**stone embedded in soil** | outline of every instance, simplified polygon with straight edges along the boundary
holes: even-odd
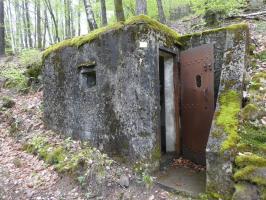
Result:
[[[124,175],[122,175],[118,181],[119,185],[123,187],[127,187],[125,188],[129,187],[129,180],[128,176]]]

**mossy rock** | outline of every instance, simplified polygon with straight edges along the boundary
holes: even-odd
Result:
[[[247,183],[243,182],[241,183],[235,184],[235,191],[233,195],[232,200],[244,200],[259,199],[258,190],[258,188],[254,185]]]
[[[12,108],[15,104],[15,101],[11,99],[11,98],[7,96],[4,96],[0,98],[0,110],[4,108],[4,109],[8,108]]]
[[[240,111],[241,103],[241,99],[239,94],[235,91],[230,90],[221,94],[219,99],[220,105],[220,109],[218,114],[216,117],[216,125],[222,128],[227,135],[228,135],[226,140],[224,141],[222,145],[221,150],[223,152],[232,148],[236,146],[237,142],[239,139],[238,132],[237,134],[239,121],[238,118],[238,114]]]
[[[235,160],[236,165],[239,167],[244,167],[250,165],[261,167],[266,167],[266,158],[265,158],[261,156],[256,155],[256,154],[249,153],[247,154],[242,154],[237,156]]]
[[[241,115],[242,119],[247,120],[254,120],[259,116],[259,112],[260,112],[258,107],[254,104],[249,104],[245,106],[241,111]]]
[[[235,181],[246,181],[259,185],[266,186],[266,167],[258,167],[251,165],[250,165],[236,171],[233,177]]]

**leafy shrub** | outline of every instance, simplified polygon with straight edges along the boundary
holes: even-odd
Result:
[[[25,75],[30,78],[32,78],[37,79],[40,74],[41,74],[42,66],[42,54],[40,51],[33,49],[26,49],[28,50],[23,50],[19,56],[21,64],[23,65],[23,67],[27,68]]]
[[[217,11],[225,13],[225,15],[229,15],[238,12],[238,9],[244,7],[247,1],[243,0],[204,0],[191,0],[193,9],[194,9],[197,14],[204,14],[209,10]]]
[[[23,89],[27,88],[27,77],[25,77],[24,73],[23,75],[24,71],[23,70],[12,67],[6,69],[1,72],[0,71],[0,76],[1,76],[7,79],[6,84],[5,82],[5,87],[10,88],[15,88],[19,90],[23,90]]]

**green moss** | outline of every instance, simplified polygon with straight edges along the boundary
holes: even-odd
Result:
[[[252,82],[259,83],[261,83],[261,81],[266,79],[266,72],[258,72],[260,73],[256,73],[252,78]]]
[[[213,137],[217,138],[221,138],[223,134],[223,132],[219,129],[216,130],[211,133]]]
[[[180,35],[175,31],[167,26],[162,24],[159,22],[149,17],[144,15],[139,15],[141,16],[136,16],[131,18],[124,22],[120,22],[97,29],[84,36],[79,36],[71,39],[65,40],[49,47],[43,53],[43,59],[44,59],[50,54],[53,52],[58,51],[68,46],[71,47],[75,47],[77,48],[87,43],[89,43],[98,38],[103,34],[110,31],[120,30],[126,26],[131,25],[142,23],[144,23],[148,25],[148,27],[161,33],[168,37],[172,38],[173,42],[180,45],[179,39]]]
[[[254,166],[248,165],[250,166],[247,166],[244,168],[237,170],[233,177],[236,181],[243,180],[248,180],[250,175],[255,171],[256,167]]]
[[[256,50],[256,45],[254,44],[250,44],[249,47],[249,53],[250,55],[254,55],[254,51]]]
[[[265,186],[261,188],[260,191],[260,196],[262,200],[265,200],[266,198],[266,187]]]
[[[251,82],[249,88],[251,90],[259,90],[262,86],[262,84],[260,83],[255,82]]]
[[[221,150],[222,152],[231,148],[235,147],[236,144],[239,138],[238,133],[237,135],[238,123],[238,114],[240,110],[241,103],[241,99],[239,94],[235,91],[228,91],[222,94],[221,93],[220,102],[220,109],[216,119],[216,124],[221,127],[222,127],[225,132],[228,136],[227,138],[222,145]]]
[[[156,146],[152,152],[152,156],[151,157],[152,161],[159,161],[161,157],[161,150],[159,146]]]
[[[242,154],[244,155],[240,155],[236,157],[235,162],[237,166],[242,167],[250,165],[261,167],[266,166],[266,159],[262,157],[255,154],[247,154],[249,155]]]
[[[200,37],[214,33],[216,33],[222,31],[227,31],[237,33],[238,40],[239,40],[242,34],[240,36],[239,33],[240,33],[244,30],[248,30],[248,25],[244,23],[239,23],[241,24],[235,24],[225,27],[214,29],[209,30],[199,33],[188,34],[180,37],[179,40],[183,45],[185,44],[194,37]]]
[[[249,104],[245,106],[241,111],[241,117],[245,120],[250,120],[254,118],[255,116],[259,111],[258,107],[256,105],[252,104]]]
[[[266,179],[255,172],[258,168],[259,169],[258,167],[251,165],[250,165],[236,171],[233,177],[236,181],[240,181],[240,180],[244,181],[248,181],[252,183],[254,183],[258,185],[266,185]]]
[[[2,100],[2,104],[0,108],[0,109],[3,108],[11,108],[15,105],[15,101],[13,100],[8,96],[2,96],[4,97],[0,97],[1,102]]]
[[[86,67],[92,67],[96,65],[96,62],[94,61],[89,61],[78,65],[77,67],[79,68]]]

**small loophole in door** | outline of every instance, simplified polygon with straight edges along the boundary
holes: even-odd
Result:
[[[202,76],[198,75],[196,77],[196,84],[198,88],[200,88],[202,84],[201,77]]]

